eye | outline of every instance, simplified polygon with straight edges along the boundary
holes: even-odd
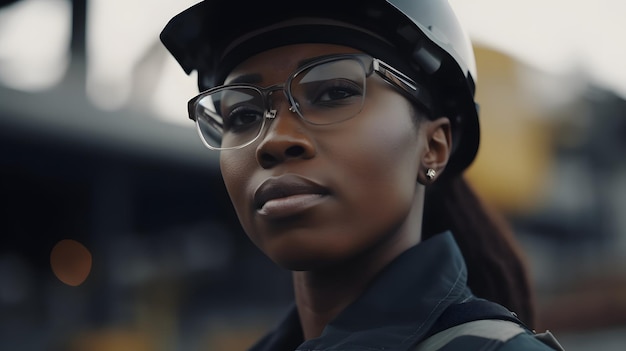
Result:
[[[224,129],[228,132],[233,132],[233,133],[245,131],[258,126],[262,121],[263,117],[263,113],[260,109],[249,106],[238,106],[233,109],[225,118]]]
[[[356,82],[346,79],[336,79],[329,81],[327,81],[317,87],[315,97],[309,100],[315,104],[326,105],[330,106],[347,104],[351,102],[353,97],[361,97],[363,93],[363,88]]]

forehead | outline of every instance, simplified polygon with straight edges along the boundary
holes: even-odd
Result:
[[[228,75],[225,81],[225,85],[235,82],[257,83],[267,82],[275,80],[284,80],[299,67],[303,64],[315,58],[334,54],[359,53],[360,51],[347,46],[328,44],[296,44],[271,49],[252,56],[235,67]]]

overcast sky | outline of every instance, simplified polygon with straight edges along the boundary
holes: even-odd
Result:
[[[474,41],[494,47],[549,72],[566,73],[575,70],[586,74],[594,82],[614,90],[626,99],[626,1],[620,0],[469,0],[450,0],[460,19],[465,25]]]

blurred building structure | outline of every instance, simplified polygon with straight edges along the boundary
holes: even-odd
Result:
[[[82,0],[67,1],[72,24],[67,69],[57,84],[33,91],[23,90],[0,80],[0,350],[100,351],[221,350],[243,349],[274,324],[291,300],[290,274],[275,267],[250,244],[238,225],[217,169],[217,155],[203,148],[191,123],[174,123],[155,116],[148,102],[158,89],[146,90],[167,64],[167,53],[154,42],[135,66],[129,102],[115,109],[104,109],[87,94],[86,28],[88,1]],[[589,84],[584,77],[574,73],[556,76],[525,65],[492,48],[476,46],[483,137],[478,159],[466,175],[489,204],[502,212],[511,223],[526,252],[537,294],[541,328],[550,328],[570,351],[591,349],[622,350],[626,342],[626,100],[612,92]],[[88,278],[79,286],[67,286],[53,274],[50,257],[53,247],[63,239],[72,239],[87,247],[93,259]],[[2,0],[0,14],[21,2]],[[181,105],[180,119],[185,119],[185,105]]]
[[[624,217],[626,204],[626,101],[612,92],[590,84],[574,72],[564,75],[550,75],[536,68],[530,67],[490,48],[477,46],[476,51],[480,79],[477,99],[481,105],[482,139],[478,158],[466,175],[490,204],[502,212],[511,223],[526,252],[536,286],[541,327],[577,335],[581,333],[616,328],[616,335],[626,335],[626,224]],[[626,343],[626,337],[620,337],[620,346]]]

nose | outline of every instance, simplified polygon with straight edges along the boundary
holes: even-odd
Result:
[[[309,159],[315,156],[316,152],[314,141],[299,115],[291,110],[289,102],[285,98],[277,99],[273,99],[273,105],[276,109],[276,117],[267,121],[266,131],[264,133],[261,140],[256,149],[256,157],[257,161],[261,167],[268,169],[287,161]]]

